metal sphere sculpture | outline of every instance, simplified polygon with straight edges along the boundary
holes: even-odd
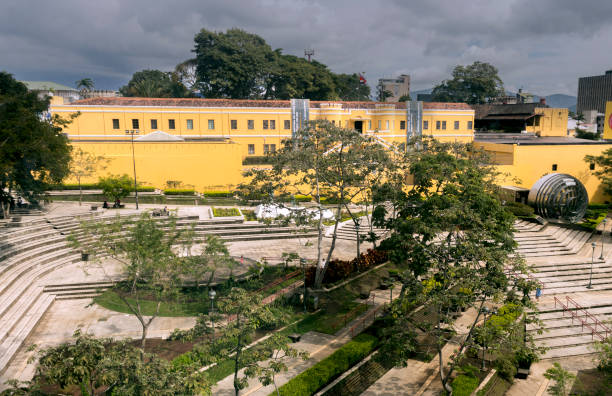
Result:
[[[537,214],[545,218],[552,219],[557,219],[573,223],[577,222],[584,217],[588,203],[588,194],[583,184],[571,175],[565,174],[554,173],[543,176],[535,183],[529,192],[528,199],[528,203],[534,207]]]

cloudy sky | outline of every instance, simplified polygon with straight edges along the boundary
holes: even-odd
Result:
[[[612,1],[608,0],[368,0],[167,0],[3,0],[0,15],[0,70],[6,70],[22,80],[49,80],[73,86],[77,79],[91,77],[100,89],[116,89],[127,82],[133,72],[147,68],[170,70],[178,63],[190,57],[194,36],[200,29],[219,30],[238,27],[261,36],[274,48],[282,48],[284,53],[302,56],[305,47],[314,47],[316,59],[326,64],[335,72],[364,72],[371,86],[381,77],[390,77],[403,73],[412,75],[412,90],[429,88],[447,78],[455,65],[471,63],[476,60],[490,62],[498,68],[507,89],[513,91],[521,87],[530,92],[542,95],[561,93],[576,95],[578,77],[601,74],[612,67],[612,52],[608,46],[612,41]]]

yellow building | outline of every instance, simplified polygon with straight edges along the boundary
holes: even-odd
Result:
[[[202,190],[213,187],[232,187],[241,181],[242,161],[247,157],[262,156],[279,148],[282,141],[289,138],[307,120],[327,120],[335,124],[356,129],[365,134],[372,134],[389,143],[404,143],[411,136],[418,134],[431,135],[443,140],[469,142],[473,140],[474,111],[467,104],[453,103],[424,103],[410,106],[404,103],[350,102],[318,102],[298,99],[282,101],[205,99],[125,98],[91,98],[65,105],[52,100],[51,112],[65,117],[76,112],[81,114],[64,130],[73,145],[89,152],[104,156],[112,160],[105,173],[131,173],[131,138],[134,137],[134,148],[138,178],[157,187],[163,187],[166,180],[178,180]]]
[[[612,101],[608,101],[607,103],[606,101],[606,109],[604,121],[604,127],[603,138],[607,140],[612,140]]]

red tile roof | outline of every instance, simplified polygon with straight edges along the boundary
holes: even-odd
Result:
[[[163,106],[174,107],[259,107],[282,108],[290,108],[290,100],[253,100],[231,99],[175,98],[152,98],[130,97],[97,97],[93,98],[84,99],[73,102],[69,105],[110,106],[128,106],[141,107],[154,106],[159,107]],[[359,101],[310,101],[311,108],[320,108],[322,103],[329,103],[342,104],[342,108],[347,109],[374,109],[379,105],[393,105],[395,109],[406,109],[406,104],[402,102],[381,102]],[[453,103],[423,102],[423,109],[473,110],[470,106],[464,103]]]

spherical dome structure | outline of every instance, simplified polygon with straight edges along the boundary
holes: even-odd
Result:
[[[535,183],[529,192],[528,199],[528,203],[534,207],[537,214],[545,218],[552,219],[558,219],[574,223],[582,219],[586,212],[588,201],[588,195],[584,186],[579,180],[570,175],[566,174],[553,173],[544,176]]]

